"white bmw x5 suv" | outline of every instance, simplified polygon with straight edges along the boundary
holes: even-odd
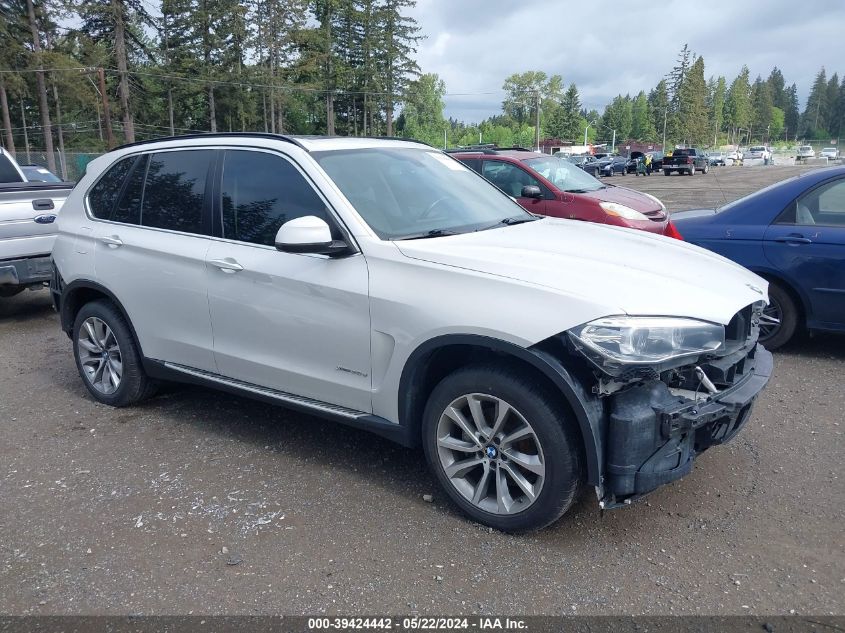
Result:
[[[477,521],[507,531],[536,530],[563,515],[584,483],[594,486],[602,508],[619,507],[689,472],[698,453],[732,438],[747,421],[753,402],[771,374],[772,356],[757,344],[758,320],[766,298],[767,282],[727,260],[675,239],[604,225],[536,217],[461,163],[422,143],[383,139],[286,137],[260,134],[214,134],[126,145],[92,162],[63,207],[54,251],[53,296],[84,384],[96,401],[115,406],[128,406],[152,395],[161,379],[197,383],[330,417],[424,450],[434,474],[455,504]]]

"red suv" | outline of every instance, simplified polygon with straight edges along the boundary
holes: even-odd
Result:
[[[671,223],[664,205],[654,196],[623,187],[604,184],[570,162],[554,156],[519,149],[507,150],[486,149],[478,151],[451,151],[453,156],[514,198],[527,210],[535,214],[609,224],[648,231],[682,239]]]

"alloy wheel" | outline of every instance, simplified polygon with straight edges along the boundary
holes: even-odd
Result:
[[[760,320],[760,329],[759,340],[764,343],[774,337],[780,329],[783,315],[781,305],[770,296],[769,304],[764,307]]]
[[[77,337],[77,344],[80,363],[86,378],[96,391],[107,395],[112,394],[119,388],[123,371],[122,357],[120,347],[112,330],[102,319],[92,316],[85,320],[79,330]]]
[[[495,514],[504,515],[520,512],[532,505],[540,495],[546,475],[544,454],[539,440],[533,428],[521,413],[501,398],[485,394],[473,393],[460,396],[451,402],[441,414],[436,431],[437,451],[441,466],[450,483],[462,496],[479,509]]]

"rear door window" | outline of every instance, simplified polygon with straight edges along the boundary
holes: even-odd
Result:
[[[122,192],[111,216],[112,221],[130,224],[140,224],[141,207],[142,205],[144,180],[149,156],[145,155],[138,158],[132,167],[126,179]]]
[[[482,173],[487,179],[509,195],[513,197],[521,197],[523,187],[529,185],[540,186],[540,182],[518,166],[508,162],[493,160],[484,160],[483,163]]]
[[[204,215],[206,186],[215,155],[215,150],[187,150],[156,153],[149,158],[141,208],[141,222],[143,226],[197,234],[210,233],[204,225],[203,219]]]

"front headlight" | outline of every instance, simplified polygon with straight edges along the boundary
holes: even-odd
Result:
[[[578,348],[608,373],[620,374],[629,365],[659,365],[682,358],[715,352],[725,346],[725,328],[721,325],[680,317],[638,317],[616,316],[598,319],[572,329],[568,333]],[[611,362],[609,367],[605,361]]]
[[[609,214],[626,219],[633,220],[648,220],[648,217],[641,213],[625,205],[613,202],[600,202],[600,205],[603,210]]]
[[[652,195],[645,192],[639,192],[644,195],[653,201],[660,206],[661,210],[665,211],[666,209],[665,205],[656,197]]]

